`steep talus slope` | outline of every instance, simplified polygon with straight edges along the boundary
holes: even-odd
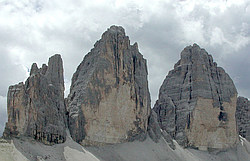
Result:
[[[215,153],[211,153],[187,148],[186,149],[174,142],[176,149],[174,150],[168,146],[164,138],[160,138],[157,144],[149,138],[142,142],[138,141],[124,143],[111,145],[107,145],[96,147],[83,147],[77,143],[72,140],[68,135],[65,142],[61,144],[57,144],[50,146],[45,145],[41,143],[35,141],[29,138],[18,139],[14,139],[12,143],[8,143],[0,139],[0,160],[4,158],[4,161],[28,161],[26,160],[35,161],[85,161],[131,161],[216,161],[248,161],[250,157],[250,144],[247,140],[243,139],[241,140],[241,144],[238,144],[235,148],[229,149],[225,151]]]
[[[232,80],[226,72],[213,61],[212,56],[208,54],[205,50],[200,48],[198,45],[194,44],[195,45],[186,47],[181,53],[181,59],[175,64],[174,69],[169,72],[164,81],[160,89],[159,98],[155,104],[154,109],[158,115],[158,120],[162,129],[167,131],[180,145],[187,147],[187,146],[196,147],[203,150],[212,149],[220,149],[232,147],[238,142],[238,137],[236,129],[235,115],[237,96],[237,91]]]
[[[64,88],[63,67],[62,60],[60,55],[53,55],[49,60],[48,66],[44,64],[39,70],[37,66],[34,62],[31,69],[30,75],[25,83],[20,83],[16,85],[9,87],[7,99],[8,119],[3,136],[6,138],[14,137],[29,136],[34,138],[46,144],[63,143],[65,140],[66,135],[65,130],[66,129],[65,122],[65,116],[64,93]]]
[[[238,97],[237,101],[236,114],[236,119],[237,127],[239,135],[240,135],[245,138],[249,141],[250,141],[250,101],[246,98],[242,97]]]
[[[147,73],[147,68],[146,61],[140,53],[139,53],[137,44],[130,45],[129,37],[125,35],[125,30],[121,27],[115,26],[111,26],[102,36],[100,40],[96,42],[93,49],[85,57],[73,75],[70,93],[67,99],[67,108],[69,112],[69,128],[72,138],[83,145],[97,145],[109,143],[117,143],[129,141],[136,139],[144,139],[146,134],[147,128],[148,118],[150,111],[150,97],[148,88]]]

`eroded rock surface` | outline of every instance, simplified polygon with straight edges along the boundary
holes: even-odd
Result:
[[[175,64],[174,69],[169,72],[162,85],[159,92],[159,98],[155,104],[154,109],[158,116],[158,120],[162,129],[167,131],[180,145],[199,148],[200,150],[219,149],[229,148],[235,145],[238,141],[236,126],[235,115],[237,96],[237,91],[232,80],[226,72],[214,62],[212,56],[208,54],[205,50],[200,48],[198,45],[194,44],[195,45],[186,47],[181,53],[181,59]]]
[[[29,136],[46,144],[50,145],[56,143],[61,143],[65,141],[66,133],[65,129],[66,129],[64,97],[64,89],[63,66],[61,56],[57,54],[57,55],[52,56],[49,60],[48,66],[44,64],[40,69],[36,66],[38,65],[34,63],[31,68],[30,75],[25,83],[21,83],[9,87],[7,99],[7,103],[8,119],[3,136],[7,138],[12,137]]]
[[[250,141],[250,101],[246,98],[242,97],[238,97],[237,102],[236,115],[237,127],[239,135],[243,136],[245,138],[249,141]]]
[[[131,141],[135,139],[143,139],[145,138],[150,110],[150,97],[148,88],[147,73],[147,68],[146,61],[140,53],[139,53],[137,44],[130,45],[129,37],[125,35],[125,30],[121,27],[115,26],[111,26],[102,36],[100,40],[96,42],[93,49],[85,57],[73,75],[70,93],[67,100],[67,108],[69,112],[69,128],[72,138],[76,141],[84,145],[97,145],[111,143],[118,143],[127,141]]]
[[[148,130],[148,134],[151,139],[156,143],[158,143],[161,139],[161,138],[165,140],[172,149],[175,149],[176,148],[173,141],[171,136],[164,130],[162,130],[159,124],[157,117],[157,115],[154,110],[151,110],[150,116],[149,117]]]

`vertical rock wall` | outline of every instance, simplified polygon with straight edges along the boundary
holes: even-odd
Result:
[[[64,94],[64,90],[63,67],[62,60],[60,55],[53,55],[49,60],[48,66],[44,64],[40,70],[34,62],[31,68],[30,75],[26,81],[25,84],[21,83],[9,87],[7,99],[8,120],[4,133],[4,137],[10,137],[29,136],[46,144],[61,143],[65,141],[66,136],[65,115]]]
[[[146,61],[140,53],[139,53],[137,44],[130,45],[129,37],[125,35],[125,31],[122,27],[112,26],[103,34],[101,39],[95,43],[94,48],[85,57],[73,75],[70,93],[67,99],[67,108],[69,112],[69,128],[72,138],[76,141],[84,145],[97,145],[111,143],[117,143],[145,138],[150,110],[150,97],[148,87],[147,74],[147,68]]]
[[[245,138],[249,141],[250,141],[250,101],[246,98],[242,97],[238,97],[237,101],[236,116],[237,127],[239,135],[240,135]]]
[[[237,143],[238,139],[236,128],[235,114],[237,97],[237,92],[233,82],[226,72],[214,62],[212,56],[208,54],[205,50],[200,48],[198,45],[194,44],[195,45],[186,47],[181,53],[181,59],[175,64],[174,69],[169,72],[164,81],[160,89],[159,96],[154,108],[158,116],[158,120],[162,129],[166,130],[178,143],[186,147],[187,146],[196,147],[202,150],[228,148],[235,145]]]

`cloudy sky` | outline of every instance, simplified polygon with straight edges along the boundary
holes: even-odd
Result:
[[[25,80],[29,74],[28,70],[33,62],[37,62],[40,67],[43,63],[47,63],[49,57],[57,52],[62,55],[64,62],[64,67],[66,87],[66,93],[68,93],[68,89],[72,75],[76,68],[83,58],[86,53],[92,48],[94,43],[100,38],[102,33],[109,27],[114,24],[123,26],[132,43],[138,42],[140,51],[148,61],[149,79],[149,83],[152,101],[152,106],[157,98],[159,88],[168,72],[178,60],[182,49],[186,46],[196,43],[213,55],[215,61],[229,73],[235,84],[238,90],[239,95],[250,98],[250,54],[250,0],[140,0],[136,1],[126,0],[52,0],[0,0],[0,7],[0,98],[0,136],[1,136],[7,117],[6,97],[8,86]]]

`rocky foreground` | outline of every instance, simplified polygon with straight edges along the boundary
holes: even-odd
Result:
[[[74,141],[68,136],[65,143],[48,146],[44,145],[44,144],[28,138],[18,139],[14,139],[10,144],[5,141],[0,141],[0,155],[1,161],[249,161],[250,153],[249,155],[250,147],[250,143],[244,139],[241,139],[241,143],[236,146],[225,151],[221,151],[207,152],[194,149],[190,148],[184,148],[174,141],[175,151],[170,147],[162,137],[156,144],[149,136],[144,142],[137,141],[111,145],[84,147],[80,145]]]
[[[39,160],[64,160],[68,161],[87,160],[152,160],[159,161],[163,160],[184,161],[198,160],[247,161],[250,157],[249,139],[250,135],[250,124],[249,103],[248,99],[237,96],[237,91],[231,78],[225,71],[214,62],[212,56],[196,44],[186,47],[181,53],[181,59],[175,64],[174,69],[169,72],[160,89],[158,98],[153,109],[149,108],[151,104],[147,76],[147,62],[139,51],[137,43],[131,45],[129,38],[121,26],[111,26],[95,44],[93,48],[83,59],[73,76],[69,96],[64,100],[63,62],[60,55],[55,55],[50,58],[48,64],[38,68],[36,64],[32,65],[30,75],[26,82],[9,87],[7,102],[8,118],[2,140],[0,142],[0,160]]]

